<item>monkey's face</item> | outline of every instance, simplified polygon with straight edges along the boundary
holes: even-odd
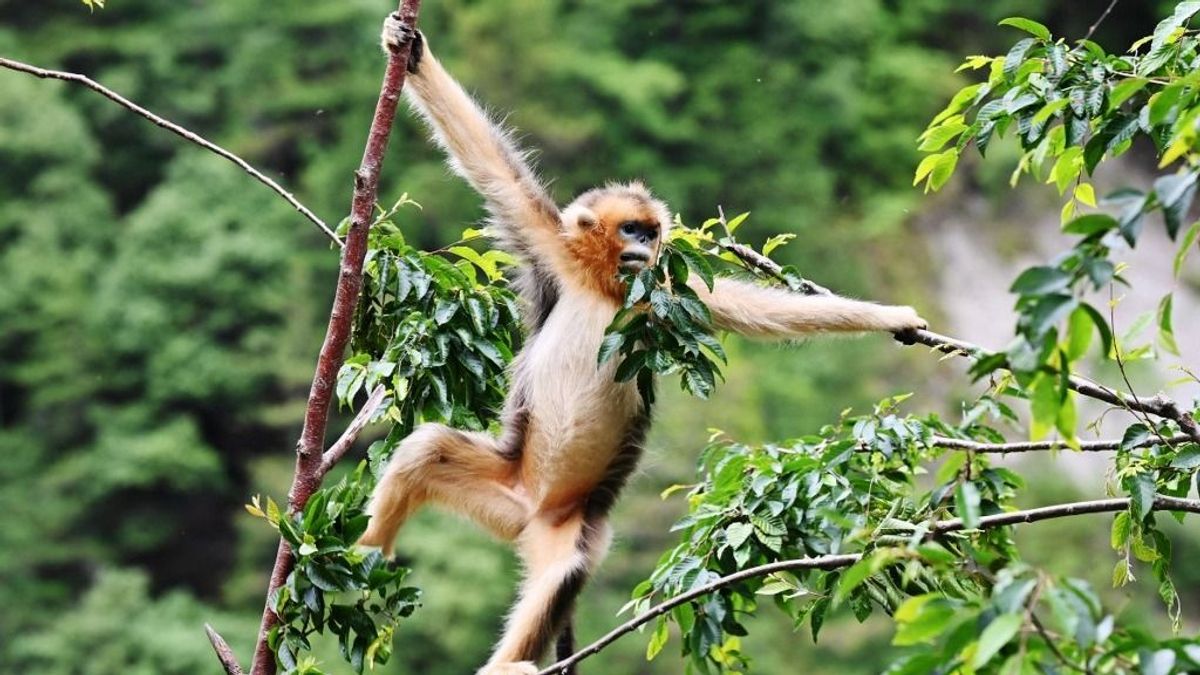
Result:
[[[653,198],[639,182],[626,185],[611,185],[584,193],[562,212],[563,229],[567,250],[590,285],[619,300],[624,297],[624,286],[621,282],[621,272],[638,271],[657,262],[670,214],[662,202]]]

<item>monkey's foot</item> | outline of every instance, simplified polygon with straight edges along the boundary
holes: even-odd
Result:
[[[416,73],[423,53],[423,45],[424,41],[422,33],[409,25],[402,22],[398,13],[391,13],[384,20],[381,36],[382,49],[387,53],[411,47],[407,66],[407,70],[412,73]]]
[[[536,675],[539,671],[537,667],[533,662],[527,661],[517,662],[491,664],[487,665],[480,669],[476,675]]]

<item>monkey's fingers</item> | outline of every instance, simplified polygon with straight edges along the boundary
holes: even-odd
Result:
[[[381,36],[381,42],[385,53],[395,51],[406,48],[410,48],[407,70],[411,73],[417,72],[424,49],[424,37],[420,31],[402,21],[399,13],[391,13],[384,20]]]

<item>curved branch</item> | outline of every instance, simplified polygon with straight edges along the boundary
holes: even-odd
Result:
[[[838,569],[852,565],[861,559],[862,554],[843,554],[778,561],[739,571],[662,602],[619,626],[574,654],[540,671],[537,675],[561,675],[567,673],[572,666],[599,652],[618,639],[680,605],[740,581],[777,572],[801,569]],[[1128,508],[1130,500],[1126,498],[1108,499],[1061,504],[982,517],[976,529],[982,530],[1023,523],[1095,513],[1121,511]],[[1156,495],[1152,508],[1156,510],[1178,511],[1200,513],[1200,500],[1186,499]],[[929,531],[936,534],[965,530],[962,520],[957,518],[933,523]]]
[[[1150,397],[1139,397],[1121,392],[1072,374],[1068,381],[1069,388],[1084,396],[1110,404],[1174,421],[1191,440],[1200,443],[1200,425],[1190,413],[1182,410],[1174,400],[1161,394]],[[945,354],[959,355],[974,359],[990,356],[993,352],[977,345],[926,330],[905,332],[902,340],[907,344],[923,344]]]
[[[967,450],[978,453],[999,454],[1007,454],[1060,449],[1075,449],[1064,441],[1058,440],[1032,442],[990,443],[936,436],[931,439],[930,444],[937,447],[959,450]],[[1120,448],[1121,440],[1107,440],[1080,441],[1078,450],[1088,452],[1114,451]],[[1164,439],[1171,445],[1188,442],[1192,439],[1188,436],[1181,434]],[[1151,438],[1133,447],[1143,447],[1160,442],[1158,438]]]
[[[315,214],[275,181],[235,154],[189,130],[154,113],[82,74],[46,69],[0,56],[0,67],[46,79],[55,79],[80,84],[97,92],[125,108],[149,120],[156,125],[172,132],[188,141],[230,161],[278,194],[340,246],[342,242],[332,230]]]

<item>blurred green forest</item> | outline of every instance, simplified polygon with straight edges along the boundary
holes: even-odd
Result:
[[[86,90],[0,71],[0,458],[0,671],[16,673],[220,673],[200,626],[210,620],[248,661],[275,545],[273,533],[241,509],[254,492],[284,498],[304,403],[336,276],[336,256],[316,228],[243,173]],[[426,0],[419,23],[451,72],[522,130],[560,201],[605,179],[643,178],[691,223],[725,210],[754,212],[742,233],[755,242],[780,231],[799,235],[779,256],[822,284],[849,294],[915,305],[936,321],[921,240],[910,224],[927,202],[910,186],[918,132],[962,82],[952,71],[962,55],[1003,50],[1010,39],[994,23],[1014,13],[1039,19],[1061,34],[1081,36],[1106,4],[1048,0],[844,0],[837,2]],[[76,0],[0,0],[0,55],[83,73],[230,148],[276,176],[327,221],[343,217],[383,69],[377,35],[388,1],[116,0],[92,14]],[[614,613],[670,541],[667,530],[683,506],[657,497],[666,485],[688,481],[710,426],[749,442],[797,435],[885,394],[917,388],[936,364],[874,338],[779,348],[733,342],[727,382],[711,403],[665,395],[643,469],[616,512],[617,544],[581,602],[578,636],[587,641],[614,623]],[[514,589],[515,560],[477,530],[428,512],[404,531],[397,547],[424,592],[424,607],[402,628],[388,673],[464,674],[484,660]],[[384,202],[408,193],[424,207],[401,212],[409,239],[431,247],[451,241],[481,216],[479,199],[449,171],[407,113],[398,119],[380,192]],[[854,673],[876,668],[890,636],[883,625],[839,621],[819,647],[767,612],[746,642],[758,673]],[[674,673],[682,668],[669,654],[646,664],[643,640],[631,637],[583,668],[587,672]],[[1114,49],[1151,30],[1166,2],[1120,3],[1097,37]],[[1104,543],[1063,527],[1038,531],[1082,571]],[[1181,593],[1192,612],[1200,593],[1200,574],[1179,564]],[[329,645],[320,653],[335,672],[346,668]],[[1047,479],[1047,493],[1070,489]]]

